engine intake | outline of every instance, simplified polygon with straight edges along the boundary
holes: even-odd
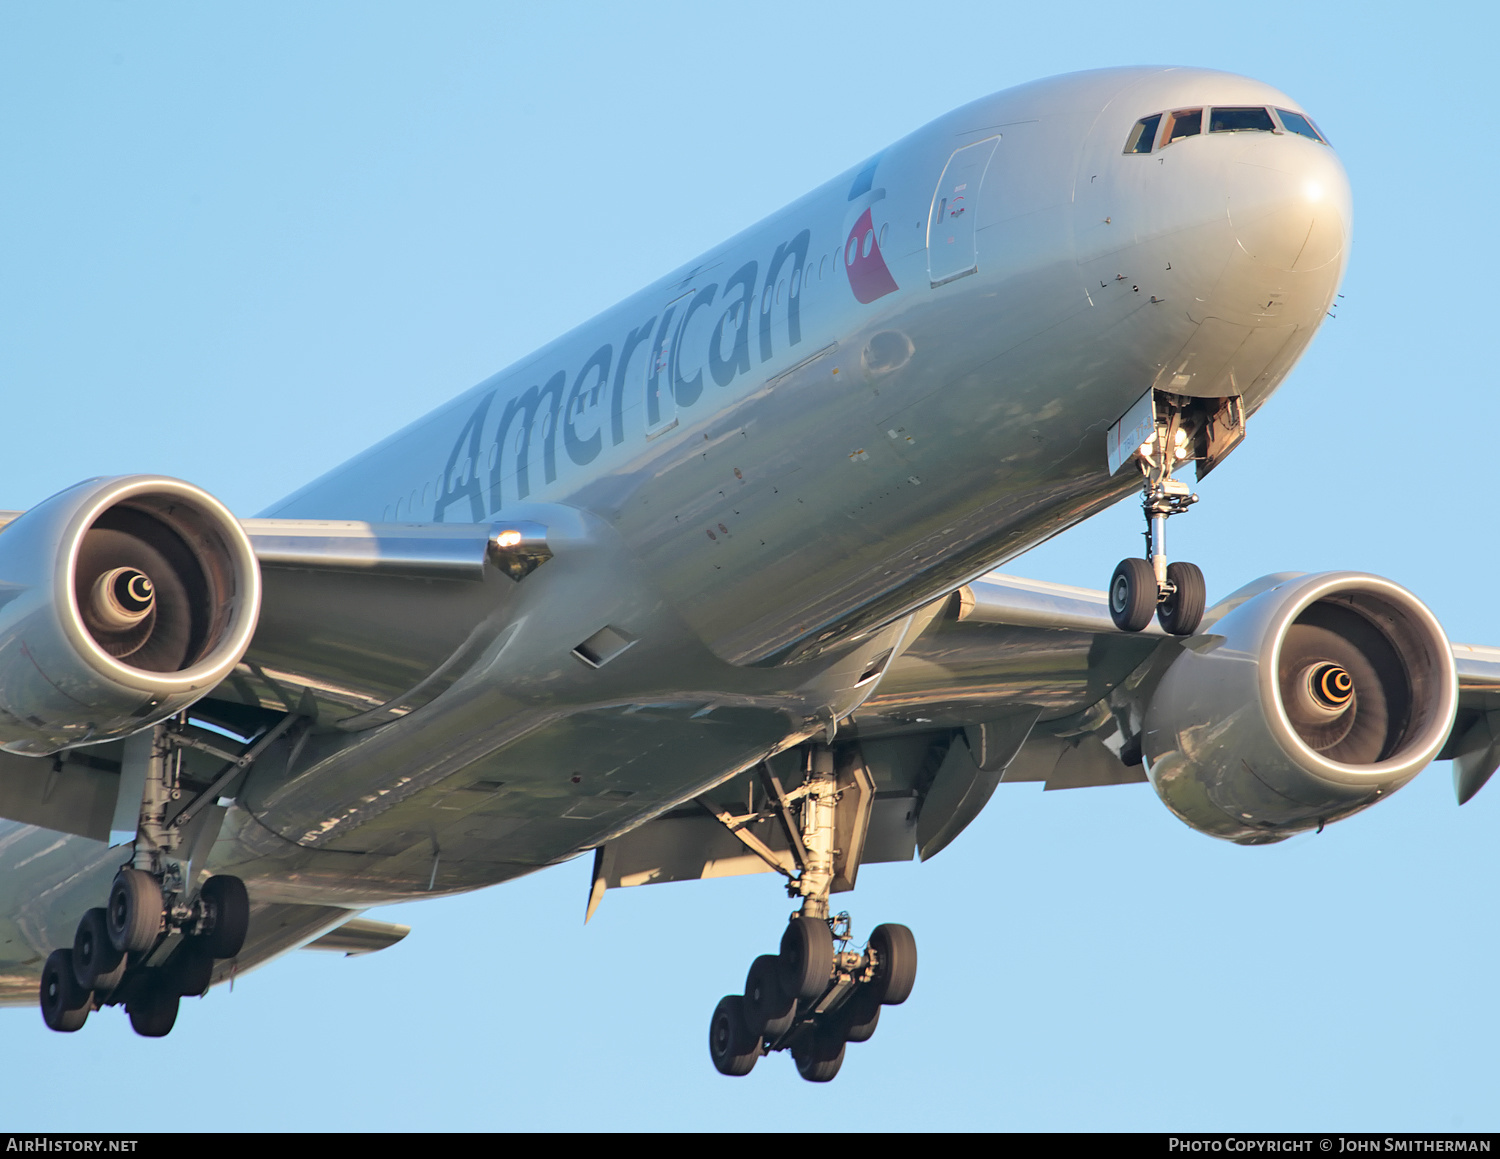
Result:
[[[1409,592],[1390,581],[1362,573],[1339,572],[1304,576],[1271,576],[1237,592],[1209,613],[1199,635],[1187,640],[1147,698],[1141,744],[1152,782],[1164,802],[1187,824],[1205,833],[1250,845],[1275,841],[1354,813],[1404,785],[1435,757],[1451,729],[1457,702],[1457,677],[1447,637],[1431,612]]]
[[[260,603],[260,572],[252,547],[237,520],[211,495],[182,481],[153,475],[88,480],[53,496],[16,519],[0,533],[0,749],[36,756],[134,733],[187,708],[224,679],[243,656],[255,629]]]

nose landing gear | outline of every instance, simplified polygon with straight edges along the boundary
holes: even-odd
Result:
[[[777,955],[760,955],[751,965],[742,995],[728,995],[717,1005],[710,1024],[709,1053],[718,1072],[736,1077],[748,1074],[760,1057],[773,1051],[789,1050],[803,1079],[826,1083],[839,1072],[847,1044],[868,1041],[875,1031],[882,1006],[899,1005],[910,996],[916,977],[917,955],[915,939],[905,925],[877,925],[862,952],[851,948],[851,922],[848,913],[829,915],[829,898],[837,874],[835,836],[839,829],[839,792],[832,750],[821,745],[809,748],[805,783],[787,793],[768,768],[763,768],[769,812],[783,819],[797,872],[788,874],[787,893],[803,898],[800,910],[791,916]]]
[[[1120,562],[1111,579],[1108,593],[1111,618],[1121,631],[1141,632],[1155,614],[1164,630],[1175,636],[1193,635],[1201,622],[1206,603],[1206,589],[1202,571],[1194,564],[1182,562],[1167,563],[1165,544],[1166,520],[1185,511],[1199,499],[1185,483],[1172,477],[1173,470],[1190,456],[1188,433],[1177,410],[1157,421],[1154,436],[1141,445],[1137,459],[1143,473],[1143,508],[1146,520],[1146,558],[1128,558]]]

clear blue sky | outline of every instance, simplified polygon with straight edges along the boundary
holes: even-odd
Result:
[[[1456,639],[1500,644],[1493,504],[1496,158],[1490,128],[1498,21],[1491,5],[929,5],[882,2],[707,4],[7,3],[0,10],[0,381],[5,413],[0,508],[22,508],[87,475],[153,470],[194,480],[246,515],[927,120],[974,97],[1040,76],[1104,65],[1166,62],[1226,68],[1277,84],[1306,105],[1338,146],[1355,190],[1355,242],[1342,309],[1174,534],[1174,551],[1203,565],[1213,598],[1266,571],[1353,568],[1391,575],[1427,600]],[[789,905],[771,876],[611,892],[585,929],[585,860],[488,892],[385,910],[415,930],[400,948],[357,960],[301,952],[185,1006],[171,1039],[140,1040],[113,1010],[73,1037],[47,1033],[36,1010],[0,1010],[0,1127],[27,1129],[979,1128],[1497,1130],[1499,786],[1458,810],[1444,764],[1366,815],[1275,847],[1243,850],[1189,832],[1142,786],[1054,793],[1006,785],[967,833],[930,864],[869,867],[849,902],[862,929],[886,919],[911,925],[923,953],[917,988],[826,1089],[805,1086],[782,1055],[738,1081],[714,1074],[705,1051],[709,1011],[777,937]],[[1095,587],[1138,542],[1138,508],[1130,502],[1010,566],[1015,572]]]

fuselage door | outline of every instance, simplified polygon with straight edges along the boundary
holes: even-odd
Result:
[[[950,157],[936,188],[928,221],[928,249],[931,286],[935,287],[977,271],[976,221],[978,198],[985,173],[1000,137],[996,136],[958,149]]]
[[[684,325],[695,290],[690,290],[671,301],[664,307],[655,331],[645,372],[646,434],[650,439],[669,430],[678,424],[677,406],[674,389]]]

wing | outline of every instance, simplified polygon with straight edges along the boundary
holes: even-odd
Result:
[[[1167,635],[1155,624],[1140,633],[1120,632],[1112,623],[1105,593],[994,573],[948,596],[941,610],[889,665],[875,690],[844,725],[855,738],[872,792],[838,808],[866,814],[844,822],[844,831],[865,835],[841,868],[843,888],[851,888],[859,862],[931,857],[948,845],[978,814],[1001,782],[1042,782],[1047,790],[1144,782],[1141,698],[1184,651],[1212,652],[1224,641],[1210,629],[1216,620],[1260,595],[1304,588],[1318,577],[1269,576],[1232,595],[1210,614],[1205,634],[1184,641]],[[694,804],[646,824],[599,852],[589,912],[607,887],[741,873],[796,870],[796,850],[777,806],[778,788],[762,774],[745,774]],[[1436,759],[1452,759],[1460,804],[1473,796],[1500,764],[1500,649],[1450,644],[1458,679],[1455,714]],[[778,780],[792,784],[797,770],[783,767]],[[1200,723],[1205,728],[1220,724],[1209,712]]]
[[[1455,643],[1452,647],[1459,680],[1459,707],[1449,739],[1436,759],[1452,760],[1455,790],[1460,805],[1464,804],[1478,792],[1500,765],[1500,648]]]
[[[1436,756],[1454,759],[1460,800],[1468,800],[1500,763],[1500,650],[1450,645],[1415,598],[1376,576],[1266,576],[1220,602],[1195,638],[1116,630],[1101,592],[993,574],[874,634],[827,670],[826,701],[777,701],[775,679],[746,674],[734,696],[703,703],[664,675],[660,689],[621,685],[613,701],[585,703],[573,731],[547,729],[569,709],[534,706],[535,745],[504,757],[506,777],[479,769],[454,790],[444,779],[464,766],[465,753],[435,761],[421,787],[399,768],[394,792],[368,786],[357,760],[344,762],[349,816],[424,790],[432,816],[455,832],[372,831],[369,839],[432,861],[428,845],[490,847],[499,836],[567,829],[581,848],[598,850],[591,906],[611,886],[762,870],[795,874],[801,855],[791,818],[802,773],[786,756],[759,761],[686,803],[664,785],[659,800],[622,805],[638,788],[559,800],[546,771],[575,761],[607,762],[616,750],[637,753],[633,784],[648,784],[668,731],[681,739],[786,734],[776,714],[817,708],[807,721],[841,742],[841,888],[852,888],[860,862],[934,856],[970,824],[1002,780],[1041,782],[1048,790],[1143,782],[1146,759],[1178,769],[1165,802],[1190,825],[1235,841],[1270,841],[1365,808]],[[679,633],[669,662],[703,665],[644,577],[629,577],[622,547],[571,509],[534,506],[517,524],[418,525],[251,519],[218,535],[241,534],[258,562],[263,596],[253,638],[239,663],[191,710],[195,722],[235,742],[196,736],[187,819],[227,796],[263,747],[293,728],[292,751],[309,735],[353,734],[394,722],[434,701],[502,648],[520,619],[547,626],[547,642],[597,670],[637,640],[585,615],[629,595],[656,641]],[[1286,628],[1313,606],[1386,627],[1385,681],[1408,702],[1387,729],[1405,760],[1374,792],[1337,790],[1324,801],[1277,780],[1308,773],[1266,745],[1241,709],[1271,686],[1245,684],[1245,672],[1271,670]],[[58,747],[46,777],[32,758],[0,755],[0,816],[99,839],[129,822],[126,740]],[[517,584],[551,559],[553,535],[575,589]],[[329,790],[322,772],[290,790],[287,826],[298,823],[296,792]],[[1147,702],[1172,708],[1147,728]],[[309,848],[325,842],[327,826],[298,839]],[[1373,750],[1355,764],[1390,765]],[[1172,741],[1142,754],[1152,735]]]
[[[976,817],[1002,781],[1042,782],[1047,790],[1145,782],[1140,750],[1130,746],[1107,699],[1165,647],[1176,648],[1158,626],[1127,634],[1113,627],[1104,593],[994,573],[947,596],[925,627],[890,661],[874,691],[840,727],[839,739],[856,738],[840,768],[839,844],[835,890],[852,889],[862,863],[929,858],[942,850]],[[800,867],[786,790],[801,774],[783,754],[609,843],[597,851],[589,915],[607,888],[762,872],[792,874]]]

